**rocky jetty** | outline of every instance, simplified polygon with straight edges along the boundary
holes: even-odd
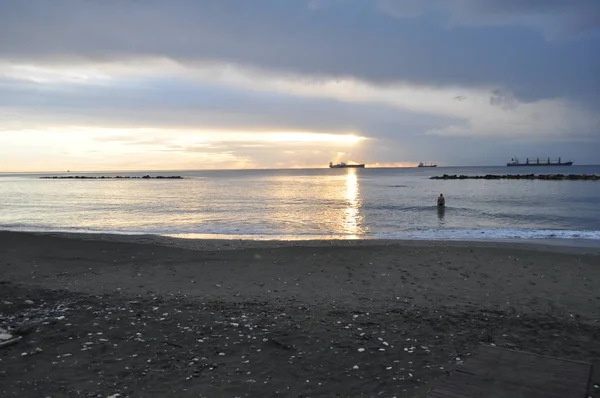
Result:
[[[512,175],[508,174],[502,175],[493,175],[489,174],[485,175],[478,175],[474,176],[470,175],[453,175],[443,174],[445,175],[429,177],[430,179],[439,180],[458,180],[473,179],[496,180],[550,180],[554,181],[569,180],[577,180],[596,181],[600,180],[600,175],[594,174],[518,174]]]
[[[180,176],[154,176],[146,175],[144,176],[45,176],[39,178],[41,179],[184,179]]]

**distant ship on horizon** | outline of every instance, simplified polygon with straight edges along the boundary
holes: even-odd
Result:
[[[517,157],[511,159],[511,162],[507,163],[507,166],[565,166],[572,166],[573,162],[572,161],[562,162],[560,156],[557,161],[553,161],[549,158],[545,161],[540,162],[540,159],[537,157],[535,161],[531,161],[527,157],[525,163],[520,163]]]
[[[437,164],[431,163],[426,163],[420,162],[417,167],[437,167]]]
[[[344,162],[341,162],[337,164],[333,164],[331,161],[329,164],[329,168],[364,168],[365,166],[365,164],[348,164]]]

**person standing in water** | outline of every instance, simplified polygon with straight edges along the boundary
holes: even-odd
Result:
[[[443,195],[444,194],[440,194],[440,195],[437,199],[437,206],[440,207],[444,207],[445,205],[445,199]]]

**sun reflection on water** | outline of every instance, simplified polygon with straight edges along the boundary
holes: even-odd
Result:
[[[362,226],[362,217],[360,213],[360,208],[362,204],[360,197],[360,193],[358,180],[356,172],[356,169],[348,169],[345,182],[346,187],[345,198],[347,201],[347,206],[344,211],[343,225],[342,226],[344,233],[349,234],[348,238],[355,239],[361,238],[359,235],[364,234],[364,229]]]

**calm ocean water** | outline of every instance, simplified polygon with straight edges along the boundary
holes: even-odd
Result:
[[[79,175],[182,175],[184,180],[39,180],[40,174],[0,174],[0,229],[28,231],[104,232],[134,234],[145,233],[188,237],[278,239],[347,238],[462,239],[584,239],[600,242],[600,181],[501,181],[469,180],[455,181],[429,180],[429,176],[445,174],[570,173],[600,174],[600,166],[574,166],[570,167],[507,168],[503,167],[438,168],[263,170],[154,172],[146,173],[75,173]],[[441,192],[445,194],[447,207],[443,212],[438,211],[434,201]]]

